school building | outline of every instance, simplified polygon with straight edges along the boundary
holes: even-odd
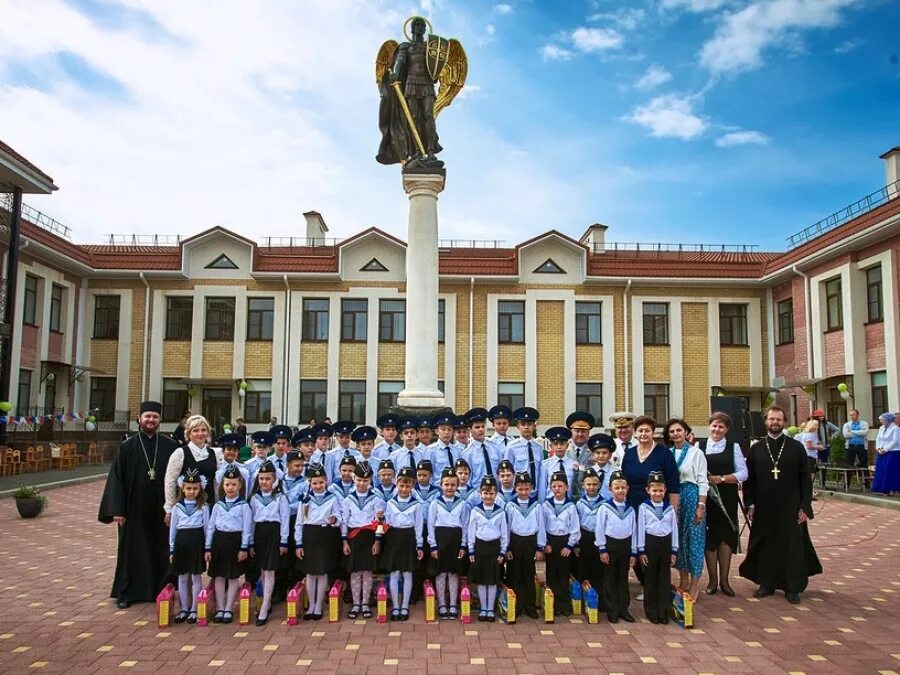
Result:
[[[872,423],[882,410],[899,410],[900,258],[900,147],[885,153],[887,186],[790,238],[786,252],[767,252],[740,245],[647,244],[612,242],[607,226],[595,223],[579,236],[552,230],[523,242],[441,241],[439,256],[439,385],[454,410],[499,403],[538,407],[542,426],[562,423],[569,411],[586,408],[605,421],[613,411],[627,409],[659,418],[683,414],[691,424],[704,426],[712,395],[739,397],[749,409],[761,409],[770,395],[789,411],[789,422],[804,421],[813,406],[824,407],[833,421],[844,421],[848,402]],[[264,427],[272,415],[289,425],[327,416],[370,423],[397,399],[404,373],[406,243],[374,227],[343,240],[331,239],[323,215],[309,211],[298,237],[251,240],[218,226],[187,237],[114,236],[104,245],[76,245],[66,227],[26,207],[23,216],[10,376],[12,416],[98,409],[100,420],[127,416],[147,396],[164,402],[164,427],[173,426],[186,409],[204,413],[218,426],[241,415],[252,429]],[[847,383],[851,396],[845,401],[836,386]],[[5,265],[8,238],[0,227]]]

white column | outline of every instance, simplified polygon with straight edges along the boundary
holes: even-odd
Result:
[[[445,173],[403,173],[403,184],[410,200],[407,252],[406,256],[407,286],[407,324],[405,374],[405,388],[398,396],[398,405],[412,407],[436,407],[445,405],[444,396],[437,388],[438,231],[437,198],[445,183]]]

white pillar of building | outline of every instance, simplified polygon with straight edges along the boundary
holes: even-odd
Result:
[[[410,201],[406,269],[407,278],[406,303],[405,388],[398,394],[398,405],[402,407],[441,407],[445,405],[444,395],[437,389],[438,367],[438,225],[437,205],[438,195],[444,188],[445,176],[443,171],[439,173],[403,173],[403,184]]]

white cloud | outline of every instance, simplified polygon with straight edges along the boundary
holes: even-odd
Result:
[[[697,13],[715,10],[725,5],[728,0],[661,0],[660,7],[663,9],[683,9]]]
[[[652,136],[663,138],[678,138],[684,140],[689,140],[698,137],[704,133],[708,125],[706,120],[694,113],[692,99],[679,97],[675,95],[666,95],[653,98],[649,103],[637,107],[625,119],[649,129]]]
[[[623,39],[620,33],[612,29],[580,27],[574,30],[571,35],[572,44],[579,50],[586,53],[591,53],[619,47],[622,45]]]
[[[818,28],[829,28],[839,24],[841,20],[841,10],[854,4],[859,0],[756,0],[737,12],[725,14],[714,35],[702,48],[700,58],[702,64],[714,73],[736,72],[754,69],[762,65],[764,52],[769,48],[786,45],[796,53],[799,31]]]
[[[549,43],[541,47],[539,51],[544,60],[570,60],[575,54],[570,50],[555,44]]]
[[[511,4],[505,3],[500,3],[493,6],[493,12],[499,15],[506,15],[511,14],[514,10]]]
[[[770,141],[769,137],[761,132],[749,130],[742,130],[727,133],[715,140],[716,147],[727,148],[745,145],[768,145]]]
[[[843,54],[848,53],[857,49],[863,44],[863,40],[859,39],[849,39],[851,40],[846,40],[839,44],[833,51],[838,54]]]
[[[653,63],[635,84],[635,88],[643,90],[648,90],[653,89],[672,80],[672,74],[663,67]]]
[[[590,21],[610,21],[623,30],[633,30],[644,20],[646,13],[644,9],[638,8],[627,8],[612,12],[601,12],[593,14],[587,18]]]
[[[478,38],[478,45],[483,46],[492,42],[493,42],[496,32],[495,27],[491,24],[486,24],[484,34]]]

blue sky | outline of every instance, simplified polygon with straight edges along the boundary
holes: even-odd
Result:
[[[108,233],[191,234],[219,224],[250,237],[304,235],[303,210],[320,210],[335,237],[346,237],[372,224],[405,239],[407,204],[396,168],[376,164],[378,95],[373,76],[373,58],[383,39],[400,37],[404,18],[422,12],[441,35],[459,38],[469,55],[470,75],[463,93],[438,121],[449,178],[440,202],[441,238],[501,239],[512,245],[553,227],[576,238],[593,222],[607,223],[609,240],[759,244],[765,250],[783,250],[785,237],[883,185],[885,172],[877,155],[900,143],[900,38],[900,4],[889,0],[602,0],[478,2],[336,0],[332,2],[273,0],[256,5],[230,0],[214,3],[189,0],[6,0],[0,32],[0,117],[2,138],[56,178],[59,192],[27,201],[73,228],[75,241],[95,243]]]

